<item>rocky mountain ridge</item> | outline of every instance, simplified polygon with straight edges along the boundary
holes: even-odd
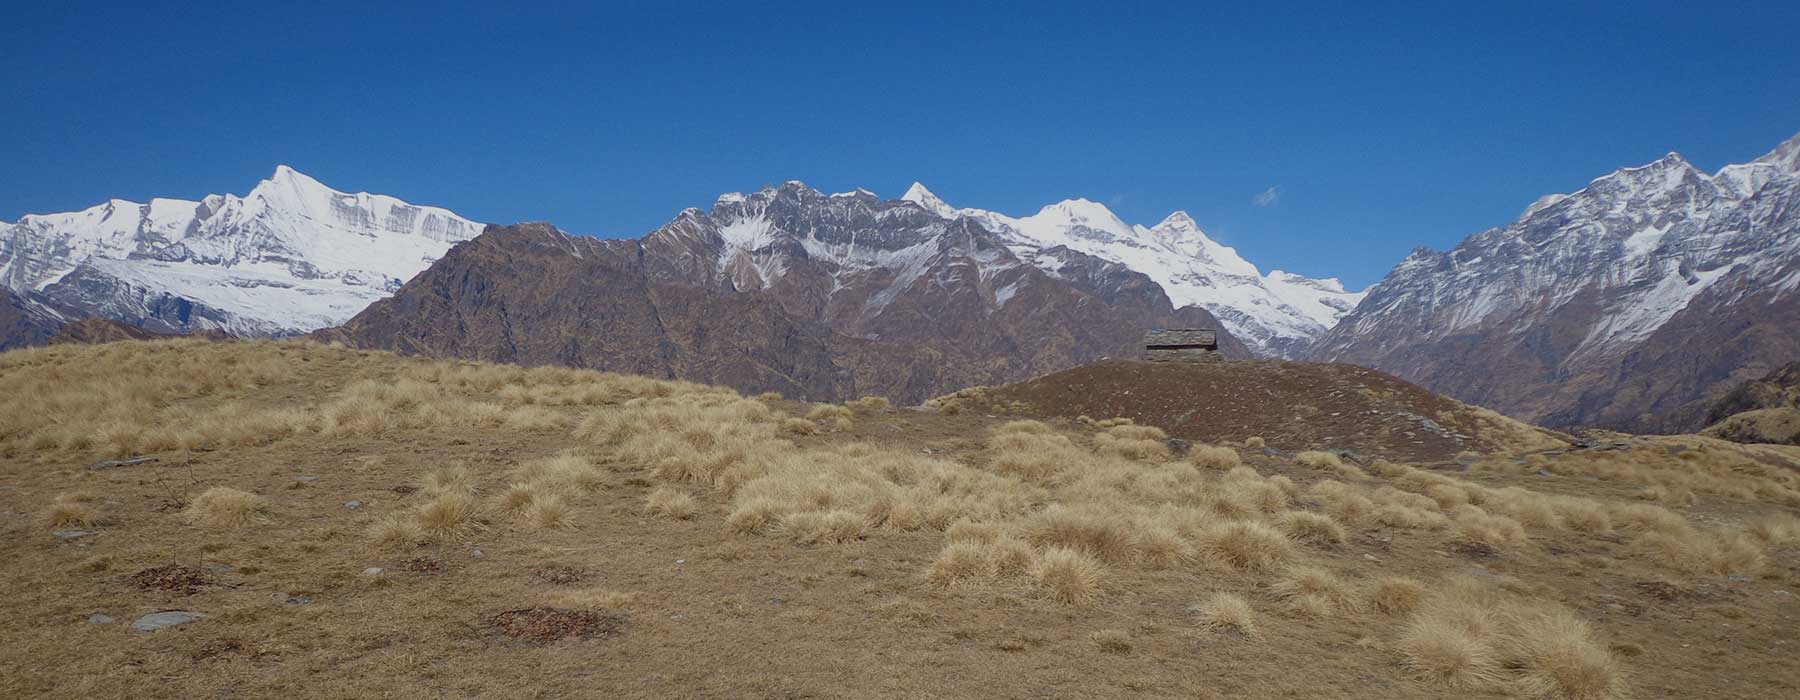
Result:
[[[1542,197],[1509,225],[1474,234],[1448,252],[1417,249],[1369,291],[1367,298],[1312,348],[1312,359],[1355,363],[1388,371],[1455,397],[1553,427],[1599,426],[1638,431],[1686,431],[1701,428],[1706,402],[1729,387],[1800,356],[1800,139],[1798,135],[1757,160],[1705,173],[1674,152],[1644,166],[1616,170],[1575,193]]]

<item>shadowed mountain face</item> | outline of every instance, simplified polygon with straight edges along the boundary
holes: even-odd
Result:
[[[744,391],[772,390],[816,400],[839,400],[872,393],[911,403],[962,386],[1014,381],[1109,356],[1132,354],[1145,327],[1216,326],[1216,319],[1199,307],[1174,308],[1154,281],[1121,265],[1067,250],[1053,270],[1022,262],[974,221],[940,217],[907,200],[884,201],[866,193],[828,196],[792,182],[747,195],[727,195],[708,212],[691,209],[639,241],[605,241],[567,235],[543,223],[494,228],[454,249],[394,294],[321,337],[404,352],[539,364],[553,363],[725,384]],[[1244,345],[1221,333],[1221,347],[1229,356],[1247,357]]]
[[[0,350],[44,344],[61,328],[64,322],[44,305],[4,288],[0,288]]]
[[[1387,371],[1449,395],[1552,427],[1601,426],[1640,432],[1687,432],[1704,426],[1707,403],[1737,384],[1800,356],[1800,136],[1761,158],[1707,175],[1675,154],[1641,167],[1619,170],[1572,194],[1544,197],[1510,225],[1471,236],[1450,252],[1414,251],[1312,350],[1313,359],[1355,363]]]

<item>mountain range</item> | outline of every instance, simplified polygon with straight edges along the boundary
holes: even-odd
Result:
[[[1645,432],[1690,431],[1702,427],[1707,402],[1733,386],[1800,357],[1800,135],[1753,161],[1704,173],[1678,154],[1602,176],[1577,192],[1542,197],[1508,225],[1474,234],[1448,252],[1417,249],[1370,289],[1362,303],[1314,346],[1310,358],[1359,364],[1391,372],[1438,391],[1538,423],[1559,427],[1591,425]]]
[[[158,332],[223,331],[244,337],[315,333],[364,345],[433,354],[621,369],[825,399],[877,393],[908,401],[967,385],[1009,381],[1132,350],[1142,328],[1218,325],[1226,354],[1354,363],[1390,372],[1452,396],[1550,426],[1601,426],[1648,432],[1697,430],[1710,402],[1732,386],[1800,357],[1800,136],[1753,161],[1704,173],[1677,154],[1602,176],[1577,192],[1541,197],[1510,224],[1471,235],[1449,252],[1417,249],[1368,291],[1255,266],[1177,211],[1154,226],[1128,224],[1101,203],[1071,198],[1022,217],[950,205],[917,182],[896,200],[863,190],[828,195],[798,182],[721,195],[707,210],[687,209],[639,240],[602,240],[570,235],[548,224],[485,226],[441,208],[417,206],[384,195],[342,193],[284,166],[244,196],[212,195],[199,200],[111,201],[79,212],[30,216],[0,227],[0,348],[45,342],[71,320],[98,316]]]
[[[829,401],[873,393],[909,403],[967,386],[1008,382],[1136,350],[1145,327],[1218,325],[1215,317],[1199,306],[1176,308],[1152,279],[1121,265],[1068,249],[1046,250],[1029,264],[971,218],[943,217],[907,200],[883,200],[865,191],[828,195],[795,181],[750,192],[722,195],[709,210],[689,209],[640,240],[603,240],[569,235],[545,223],[494,228],[455,249],[395,293],[320,337],[400,351],[527,363],[552,363],[684,378]],[[1249,357],[1248,350],[1226,332],[1220,346],[1230,357]]]

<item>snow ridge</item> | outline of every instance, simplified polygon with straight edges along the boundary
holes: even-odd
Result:
[[[1313,279],[1277,270],[1265,274],[1230,247],[1214,242],[1185,211],[1175,211],[1154,227],[1127,224],[1102,204],[1077,198],[1048,205],[1032,216],[1012,217],[988,210],[952,207],[916,181],[901,198],[931,213],[950,219],[968,218],[1000,237],[1020,258],[1037,263],[1040,251],[1060,246],[1126,266],[1155,280],[1177,306],[1198,305],[1212,312],[1228,330],[1259,354],[1295,358],[1361,301],[1364,291],[1347,291],[1338,279]]]

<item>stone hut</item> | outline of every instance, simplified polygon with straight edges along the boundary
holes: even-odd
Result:
[[[1224,359],[1218,350],[1216,331],[1212,329],[1153,329],[1144,335],[1144,359],[1150,361],[1185,362],[1214,362]]]

